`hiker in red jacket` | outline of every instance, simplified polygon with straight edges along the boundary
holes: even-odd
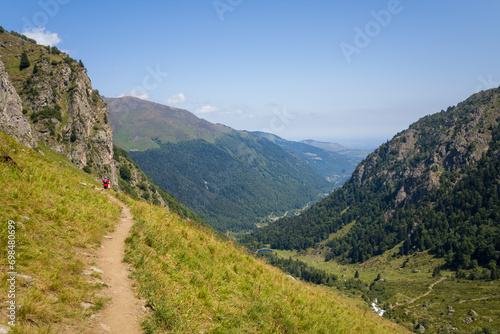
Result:
[[[102,185],[103,183],[104,189],[108,189],[110,184],[110,182],[108,178],[106,177],[101,181]]]

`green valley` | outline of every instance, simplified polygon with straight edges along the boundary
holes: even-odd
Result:
[[[354,264],[343,264],[333,261],[324,261],[324,255],[327,249],[312,249],[298,252],[273,250],[280,257],[302,262],[313,268],[338,277],[334,285],[342,296],[361,304],[370,305],[376,299],[380,308],[384,310],[384,317],[417,332],[421,326],[425,328],[425,333],[496,333],[500,325],[498,304],[500,300],[498,293],[500,289],[498,280],[493,281],[489,279],[489,273],[482,269],[467,270],[464,277],[458,277],[456,272],[443,267],[445,261],[425,252],[421,252],[406,256],[399,256],[399,246],[362,263]],[[476,270],[479,275],[477,280],[470,280],[471,276],[476,275]],[[284,272],[290,272],[285,267]]]
[[[237,236],[284,215],[293,215],[322,198],[345,181],[351,173],[359,159],[325,151],[305,144],[289,142],[273,135],[235,130],[218,124],[213,124],[199,118],[187,111],[129,97],[112,99],[106,98],[110,111],[110,121],[115,130],[114,143],[129,150],[129,155],[157,185],[172,194],[209,224],[222,232],[230,232]]]
[[[35,40],[0,27],[0,274],[3,292],[0,296],[0,333],[73,333],[116,332],[118,322],[103,322],[105,312],[128,317],[146,333],[500,333],[500,87],[476,93],[457,105],[420,119],[370,153],[318,141],[291,142],[270,133],[241,131],[200,119],[189,111],[131,97],[105,98],[93,87],[84,65],[56,47],[39,45]],[[123,269],[122,284],[109,283],[106,265],[99,261],[106,258]],[[114,311],[121,289],[128,289],[128,302],[141,312]],[[107,240],[116,239],[114,254],[103,254]],[[101,179],[110,178],[111,189],[102,190]],[[121,238],[114,237],[119,229]]]

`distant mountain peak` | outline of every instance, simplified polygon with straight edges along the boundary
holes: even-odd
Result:
[[[118,146],[126,150],[145,150],[151,148],[158,148],[158,142],[163,143],[176,142],[201,138],[209,142],[213,142],[218,138],[224,134],[233,130],[225,126],[211,123],[198,117],[187,110],[177,108],[168,106],[154,102],[144,100],[134,97],[126,96],[117,98],[103,98],[110,108],[110,121],[114,130],[114,143]]]
[[[301,143],[305,143],[305,144],[321,148],[328,151],[336,152],[350,150],[352,149],[335,142],[327,142],[317,141],[312,139],[308,139],[306,140],[302,140]]]

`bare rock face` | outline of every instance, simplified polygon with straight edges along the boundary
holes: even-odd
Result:
[[[37,146],[35,139],[33,138],[32,131],[30,124],[24,117],[22,111],[23,109],[21,100],[10,80],[9,76],[5,70],[2,62],[0,60],[0,131],[4,132],[23,144],[28,147],[33,148]]]
[[[33,125],[36,130],[38,140],[43,142],[52,149],[66,156],[80,168],[87,166],[93,170],[113,180],[115,174],[113,158],[112,133],[112,127],[107,121],[109,111],[106,105],[101,99],[97,91],[92,89],[91,82],[84,68],[75,63],[62,63],[53,65],[49,62],[49,58],[40,58],[37,63],[39,75],[33,76],[31,81],[37,94],[29,94],[23,95],[25,105],[29,106],[30,114],[35,115],[45,108],[60,111],[61,115],[60,119],[53,117],[49,120],[45,119],[38,121]]]
[[[0,49],[0,55],[6,64],[11,64],[5,71],[2,66],[0,74],[1,80],[0,104],[2,108],[1,129],[31,147],[39,141],[55,151],[64,155],[80,168],[111,180],[114,185],[118,183],[113,155],[112,126],[108,121],[109,109],[100,96],[99,92],[93,89],[84,65],[59,50],[38,45],[3,31],[0,35],[0,40],[6,47]],[[27,68],[19,69],[12,65],[18,62],[22,53],[26,53],[31,65]],[[6,84],[9,77],[11,85]]]

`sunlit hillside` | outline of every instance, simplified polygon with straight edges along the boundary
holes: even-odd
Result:
[[[145,300],[153,311],[143,324],[146,333],[355,333],[401,333],[405,330],[380,317],[367,308],[361,309],[325,287],[311,285],[298,281],[257,259],[245,250],[222,238],[208,227],[183,219],[166,209],[119,195],[132,209],[136,223],[128,240],[126,260],[135,266],[132,277],[136,279],[139,297]],[[87,321],[93,314],[106,307],[107,299],[100,297],[104,286],[88,279],[84,272],[93,260],[87,256],[98,248],[104,235],[110,231],[118,220],[120,211],[99,188],[99,184],[59,155],[47,149],[40,152],[25,148],[3,134],[0,137],[0,150],[10,157],[0,160],[1,242],[2,287],[7,290],[8,256],[7,252],[8,220],[16,222],[16,259],[15,268],[19,275],[16,294],[17,311],[15,333],[41,333],[64,332],[62,328]],[[7,308],[1,310],[2,323],[6,324]],[[90,302],[93,307],[84,309],[81,302]],[[6,305],[8,295],[2,294],[2,305]]]

